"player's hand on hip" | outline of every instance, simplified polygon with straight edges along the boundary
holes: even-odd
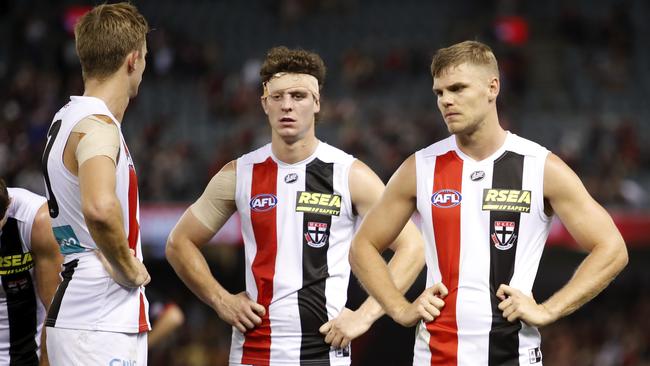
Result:
[[[113,267],[100,250],[95,250],[95,254],[102,264],[106,271],[113,280],[122,286],[132,288],[136,288],[141,286],[145,286],[150,282],[151,278],[144,264],[135,256],[135,252],[133,249],[129,249],[132,256],[128,265],[130,268],[129,275]]]
[[[227,293],[223,294],[219,301],[216,311],[221,319],[233,326],[237,328],[240,332],[244,333],[248,330],[260,325],[262,321],[261,317],[265,314],[266,310],[263,306],[251,300],[244,291],[234,295]]]
[[[419,320],[423,320],[425,322],[430,322],[439,316],[441,310],[445,304],[443,300],[447,295],[448,291],[445,285],[441,283],[437,283],[423,291],[421,295],[412,303],[402,309],[393,319],[400,324],[409,327],[415,325]]]
[[[551,323],[554,319],[550,311],[543,305],[536,302],[532,296],[527,296],[519,290],[507,285],[503,284],[497,289],[496,296],[502,301],[498,304],[498,308],[503,312],[502,316],[510,322],[522,321],[531,326],[539,327]]]
[[[364,333],[369,329],[372,323],[370,319],[358,311],[351,311],[350,309],[344,308],[339,315],[339,316],[322,325],[319,330],[321,334],[325,335],[325,342],[336,348],[346,348],[351,342],[351,341]]]

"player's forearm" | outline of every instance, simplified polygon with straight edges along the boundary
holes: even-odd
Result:
[[[60,266],[59,261],[56,259],[45,258],[39,257],[35,266],[35,273],[37,280],[37,288],[40,299],[47,311],[48,310],[60,281],[59,273],[61,269]]]
[[[583,261],[569,282],[556,293],[543,303],[544,307],[552,314],[554,321],[572,313],[601,292],[620,272],[626,265],[628,260],[627,251],[624,244],[621,239],[620,241],[614,241],[613,244],[596,246],[588,256]]]
[[[375,247],[368,242],[361,238],[355,238],[350,251],[350,261],[352,269],[355,275],[369,293],[391,317],[394,311],[407,304],[406,300],[393,281],[388,267]],[[368,299],[364,304],[375,319],[381,316],[381,312],[377,312],[372,303],[372,300]]]
[[[112,267],[127,279],[131,280],[138,276],[138,268],[133,260],[133,256],[129,250],[128,242],[123,227],[123,218],[119,201],[116,199],[107,199],[103,202],[90,203],[82,206],[84,216],[89,232],[95,243]]]
[[[218,282],[213,276],[203,255],[197,246],[187,239],[177,238],[172,234],[167,242],[166,251],[166,257],[176,273],[190,290],[202,301],[215,310],[219,306],[220,300],[227,292]]]

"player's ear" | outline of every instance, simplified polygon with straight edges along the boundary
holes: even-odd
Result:
[[[315,106],[314,111],[315,114],[320,112],[320,99],[316,99],[316,97],[314,101]]]
[[[129,53],[126,58],[127,65],[127,69],[129,73],[132,73],[135,69],[137,63],[141,58],[141,52],[140,50],[136,50]]]
[[[267,101],[267,97],[261,97],[260,99],[261,105],[266,115],[268,115],[268,108]]]
[[[488,98],[489,102],[491,102],[495,101],[500,91],[500,82],[498,77],[492,77],[489,82],[488,87]]]

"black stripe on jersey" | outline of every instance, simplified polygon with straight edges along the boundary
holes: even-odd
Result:
[[[77,259],[72,261],[64,264],[64,269],[61,274],[63,280],[59,285],[56,292],[49,309],[45,323],[45,326],[51,327],[55,327],[58,315],[64,294],[78,264],[79,260]]]
[[[489,366],[500,366],[519,365],[519,344],[518,333],[521,328],[520,322],[510,323],[502,316],[502,312],[498,307],[500,300],[496,296],[496,291],[501,284],[509,284],[514,271],[515,257],[521,212],[501,211],[490,211],[490,295],[492,311],[492,323],[489,338]],[[499,189],[512,189],[521,190],[523,172],[524,156],[507,151],[494,162],[492,188]],[[514,229],[505,236],[506,226],[512,227],[514,224]],[[510,248],[504,249],[511,244]]]
[[[31,275],[29,270],[24,270],[7,274],[1,276],[1,281],[6,297],[9,328],[9,344],[10,365],[38,365],[37,346],[35,338],[37,331],[37,307],[35,291]],[[0,237],[0,256],[5,259],[9,256],[23,254],[23,244],[19,232],[16,218],[9,218],[3,228]],[[3,268],[5,264],[3,259]]]
[[[332,216],[305,212],[303,222],[303,257],[302,261],[303,267],[303,286],[298,292],[298,304],[301,323],[302,336],[300,361],[311,361],[310,366],[315,361],[322,360],[322,364],[317,361],[317,365],[329,365],[329,352],[330,348],[319,331],[319,327],[328,321],[326,305],[325,288],[328,273],[327,254],[329,246],[329,238]],[[318,158],[306,165],[305,188],[306,192],[326,193],[333,194],[333,164],[321,162]]]

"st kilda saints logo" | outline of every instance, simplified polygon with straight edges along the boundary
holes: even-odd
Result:
[[[312,247],[317,248],[323,247],[327,243],[328,233],[328,224],[320,222],[308,222],[307,227],[307,233],[304,233],[307,244]]]
[[[491,235],[492,241],[496,248],[500,250],[507,250],[513,247],[514,243],[516,242],[517,236],[515,233],[515,229],[516,223],[512,221],[494,221],[494,231]]]

